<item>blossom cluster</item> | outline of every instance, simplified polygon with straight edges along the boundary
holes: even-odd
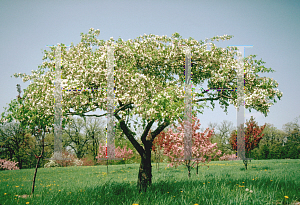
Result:
[[[126,145],[122,148],[121,149],[119,145],[115,150],[115,157],[118,158],[129,159],[133,156],[133,152],[129,147],[127,151],[127,147]],[[106,146],[101,144],[100,142],[99,146],[98,157],[97,155],[96,159],[102,159],[106,158]]]
[[[18,162],[11,161],[4,159],[0,159],[0,168],[10,170],[16,170],[20,169],[16,166],[18,163]]]
[[[238,160],[240,160],[240,157],[236,157],[236,154],[225,154],[219,158],[219,161],[228,161],[228,160],[236,158]]]

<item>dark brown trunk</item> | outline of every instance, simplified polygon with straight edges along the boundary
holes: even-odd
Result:
[[[186,163],[186,167],[188,168],[188,176],[190,179],[191,175],[191,162],[192,161],[188,160],[184,163]]]
[[[19,163],[18,164],[20,169],[24,168],[23,167],[23,164],[21,159],[19,157],[19,161],[18,159]]]
[[[152,183],[152,171],[151,160],[151,156],[149,160],[149,158],[143,158],[142,156],[141,160],[140,169],[139,167],[138,181],[137,185],[138,185],[139,192],[143,191],[146,192],[148,185],[149,187]]]
[[[243,160],[245,167],[246,171],[247,169],[247,162],[248,164],[247,160]]]
[[[151,154],[152,142],[148,141],[147,140],[144,144],[145,148],[145,152],[142,154],[138,177],[138,183],[137,183],[139,190],[139,192],[143,191],[146,192],[146,191],[149,185],[150,187],[152,183],[152,171],[151,158]]]

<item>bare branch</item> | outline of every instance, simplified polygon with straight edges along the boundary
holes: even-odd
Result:
[[[150,129],[155,121],[153,120],[151,120],[147,125],[141,137],[141,139],[144,145],[146,144],[146,138],[148,134]]]
[[[210,100],[210,101],[217,100],[221,98],[222,97],[219,96],[215,97],[211,98],[211,97],[199,99],[195,100],[195,102],[205,101]]]

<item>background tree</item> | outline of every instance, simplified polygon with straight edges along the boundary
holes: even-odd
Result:
[[[9,122],[11,123],[6,123],[1,126],[0,131],[0,145],[2,149],[0,153],[1,153],[1,159],[9,159],[10,161],[14,161],[18,162],[18,166],[21,170],[25,167],[30,167],[30,161],[33,160],[31,156],[30,158],[25,152],[30,150],[30,149],[28,145],[30,144],[34,144],[36,143],[29,133],[27,133],[22,127],[21,129],[20,123],[16,122]]]
[[[100,119],[93,117],[94,118],[89,117],[85,117],[84,120],[86,121],[85,126],[85,130],[87,137],[88,135],[89,141],[87,147],[88,153],[89,151],[92,156],[95,164],[97,161],[97,159],[96,158],[98,154],[98,150],[100,141],[105,139],[105,133],[104,126],[105,122],[104,121],[100,121]]]
[[[85,124],[84,120],[80,118],[75,118],[69,117],[71,118],[71,122],[68,124],[67,125],[65,131],[64,129],[66,136],[64,142],[64,147],[69,146],[72,148],[75,153],[76,157],[80,159],[84,157],[84,156],[87,152],[87,145],[89,140],[90,140],[88,136],[89,133],[87,132],[84,134],[80,132],[83,131]]]
[[[213,143],[217,143],[219,149],[225,154],[231,154],[233,153],[231,147],[229,143],[231,131],[234,130],[233,123],[229,121],[224,120],[219,126],[217,123],[209,123],[208,127],[214,130],[214,134],[211,139],[212,144]],[[218,158],[217,159],[218,161]]]
[[[263,131],[266,125],[259,127],[255,121],[254,120],[253,116],[251,116],[250,120],[246,122],[247,127],[245,129],[245,157],[248,158],[249,158],[251,154],[251,150],[258,146],[259,141],[263,138],[264,134],[262,134]],[[235,130],[231,133],[230,144],[232,146],[233,150],[236,150],[237,148],[237,131]]]
[[[256,159],[284,159],[284,146],[283,146],[286,140],[286,133],[283,131],[278,129],[271,124],[267,123],[266,122],[266,126],[262,133],[264,134],[264,136],[260,141],[258,147],[253,150],[252,152],[252,156]]]
[[[100,34],[99,30],[90,29],[89,34],[81,34],[81,42],[77,45],[71,44],[69,52],[62,46],[62,75],[64,79],[63,87],[94,87],[103,88],[107,87],[106,72],[107,49],[104,45],[116,44],[114,53],[115,59],[115,103],[116,107],[114,115],[117,119],[123,132],[139,154],[141,159],[138,177],[138,186],[140,191],[145,190],[152,183],[151,160],[151,151],[153,140],[166,127],[179,119],[183,119],[184,107],[184,91],[183,87],[185,78],[184,73],[184,59],[185,55],[181,47],[176,45],[185,45],[190,47],[193,57],[192,71],[193,75],[192,83],[196,86],[208,81],[208,88],[216,87],[220,88],[235,89],[237,72],[234,68],[236,64],[237,47],[219,48],[212,43],[210,52],[206,50],[208,40],[228,40],[233,37],[226,35],[205,40],[205,42],[192,39],[194,38],[184,39],[176,32],[171,37],[150,35],[141,36],[133,40],[124,41],[119,38],[117,42],[112,38],[106,42],[98,40],[96,36]],[[273,72],[273,70],[263,67],[263,61],[254,60],[255,55],[250,55],[244,59],[245,65],[245,89],[246,109],[254,109],[267,115],[269,108],[273,103],[269,100],[276,102],[275,97],[280,99],[283,94],[279,91],[272,90],[279,85],[275,80],[264,77],[260,78],[257,73],[262,72]],[[29,85],[26,93],[28,97],[26,104],[37,109],[43,107],[45,116],[50,118],[48,122],[53,125],[53,98],[54,86],[52,82],[54,78],[54,53],[55,47],[51,47],[51,51],[45,51],[44,60],[49,58],[50,62],[45,61],[33,75],[20,74],[14,74],[15,77],[22,77],[24,81],[33,80],[35,85]],[[101,89],[96,92],[83,91],[79,93],[69,92],[64,94],[62,103],[63,125],[66,124],[68,114],[82,116],[86,113],[97,109],[106,110],[106,89]],[[227,113],[228,104],[237,105],[237,93],[225,89],[220,92],[202,90],[198,93],[193,92],[193,105],[196,109],[192,114],[201,113],[208,100],[214,108],[214,101],[218,101]],[[132,117],[136,115],[142,119],[143,132],[140,136],[141,143],[134,138],[136,134],[126,123],[126,115]],[[151,137],[147,137],[150,129],[156,122],[158,127],[151,132]],[[91,50],[91,46],[100,47],[95,51]],[[49,72],[45,73],[45,68],[49,68]],[[174,75],[180,76],[178,80]],[[125,112],[129,108],[131,112]],[[176,46],[168,45],[171,43]]]
[[[300,127],[298,123],[298,118],[297,118],[292,122],[286,123],[283,127],[283,128],[287,135],[286,139],[288,140],[284,146],[286,155],[287,158],[298,159],[300,158]]]
[[[196,133],[199,129],[201,124],[199,122],[196,117],[193,117],[192,132],[192,158],[196,158],[198,160],[193,161],[193,163],[189,160],[185,162],[185,166],[186,166],[188,170],[188,175],[190,179],[191,173],[191,168],[197,163],[197,175],[198,173],[198,166],[199,162],[207,163],[217,156],[221,154],[221,151],[216,149],[218,148],[216,143],[212,144],[210,139],[213,134],[213,130],[206,129],[203,133]],[[157,138],[155,138],[156,141],[161,142],[161,144],[164,149],[164,155],[170,156],[172,163],[168,165],[172,166],[174,165],[177,166],[185,160],[177,160],[175,159],[184,158],[184,123],[180,121],[180,125],[176,128],[181,132],[177,133],[173,133],[171,128],[166,132],[161,132]],[[178,162],[176,164],[175,160]]]

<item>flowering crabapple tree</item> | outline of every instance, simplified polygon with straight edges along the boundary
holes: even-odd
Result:
[[[240,157],[236,157],[236,154],[227,154],[223,153],[225,154],[219,158],[219,161],[226,161],[230,159],[237,158],[238,160],[242,160],[241,159]]]
[[[11,170],[19,170],[19,167],[15,166],[19,163],[17,162],[11,161],[4,159],[0,159],[0,170],[2,169],[6,170],[4,169]]]
[[[114,100],[115,108],[114,114],[123,132],[141,157],[137,183],[139,191],[144,190],[152,183],[151,154],[152,143],[162,130],[179,119],[183,119],[184,113],[184,91],[183,86],[185,78],[184,73],[185,55],[181,46],[190,46],[193,60],[191,70],[193,74],[192,83],[196,86],[208,81],[208,88],[220,88],[235,89],[237,85],[236,81],[237,73],[235,67],[237,63],[236,58],[238,47],[219,48],[212,43],[216,40],[228,40],[233,37],[228,35],[214,37],[203,41],[198,41],[192,38],[184,39],[176,32],[170,37],[150,34],[141,36],[133,40],[124,41],[120,38],[116,41],[112,38],[106,41],[96,39],[100,32],[91,28],[87,34],[81,34],[81,42],[76,45],[72,43],[69,50],[62,45],[61,51],[62,63],[62,87],[75,88],[100,88],[96,91],[65,92],[62,98],[63,127],[68,119],[68,115],[78,115],[83,116],[87,113],[97,109],[106,110],[107,82],[107,45],[114,45],[114,64],[115,96]],[[52,51],[46,51],[43,60],[51,60],[43,62],[37,71],[32,71],[32,75],[20,74],[14,74],[14,76],[23,78],[24,82],[32,80],[25,93],[26,99],[24,105],[31,109],[43,109],[43,113],[38,113],[37,118],[49,117],[48,125],[53,127],[54,107],[54,55],[55,47],[50,47]],[[276,96],[280,99],[282,92],[273,89],[279,85],[275,80],[267,78],[260,78],[257,73],[274,71],[263,67],[263,61],[254,60],[255,55],[251,55],[245,58],[245,94],[246,108],[252,108],[267,115],[268,109],[273,103],[268,100],[273,100]],[[203,89],[199,92],[193,91],[192,105],[198,109],[192,111],[195,116],[196,112],[202,113],[207,101],[210,101],[214,109],[214,101],[218,101],[227,113],[227,107],[231,104],[237,105],[237,93],[228,90],[216,91]],[[136,132],[125,123],[126,116],[135,116],[142,119],[143,132],[140,136],[136,136]],[[157,128],[148,135],[150,128],[157,122]],[[208,41],[210,41],[211,50],[207,50]],[[108,113],[94,116],[101,117]],[[140,137],[141,143],[135,138]],[[32,117],[28,115],[28,122]],[[93,50],[93,46],[98,48]],[[176,74],[179,78],[175,78]]]
[[[180,122],[180,126],[176,128],[181,132],[177,133],[173,133],[171,127],[166,134],[163,130],[159,135],[154,141],[154,145],[157,142],[161,142],[160,146],[164,148],[164,155],[171,157],[171,163],[167,165],[173,167],[174,163],[176,167],[183,162],[184,162],[188,170],[188,175],[190,179],[190,172],[192,167],[194,168],[196,162],[197,166],[197,175],[198,173],[198,164],[201,162],[206,163],[204,162],[210,163],[212,156],[214,159],[217,155],[221,155],[221,151],[217,149],[217,143],[212,144],[210,140],[213,134],[213,130],[206,129],[203,133],[195,132],[200,129],[200,120],[193,116],[192,133],[192,157],[196,159],[192,165],[191,160],[184,161],[185,160],[176,160],[177,162],[176,164],[175,159],[184,158],[184,126],[183,122]]]
[[[36,161],[36,165],[32,185],[31,194],[35,193],[34,192],[35,183],[37,171],[41,157],[42,159],[43,157],[45,145],[44,141],[46,132],[50,132],[47,127],[47,117],[37,118],[36,113],[42,110],[37,111],[36,109],[30,109],[30,107],[26,106],[24,102],[26,97],[21,97],[20,92],[21,94],[21,88],[19,84],[17,84],[17,90],[19,94],[16,99],[12,101],[9,105],[9,107],[5,109],[6,111],[1,114],[2,118],[1,122],[5,121],[7,122],[18,121],[23,136],[27,136],[25,135],[26,131],[35,136],[35,141],[38,143],[33,143],[33,146],[31,146],[32,138],[28,137],[27,138],[23,137],[24,143],[23,141],[22,151],[25,152],[23,155],[35,156]],[[18,165],[21,165],[20,168],[22,168],[22,162],[20,159],[21,163]],[[40,155],[36,154],[36,151],[41,153]],[[2,130],[0,135],[3,134]],[[22,144],[17,142],[16,144]],[[30,153],[28,153],[28,148],[29,150]]]
[[[119,145],[115,150],[115,157],[118,158],[123,158],[123,160],[126,160],[131,158],[133,154],[133,152],[129,147],[127,151],[127,145],[126,145],[122,148],[121,149]],[[107,154],[106,150],[106,146],[101,144],[99,146],[98,156],[96,157],[97,159],[106,158]],[[125,166],[126,168],[126,164],[125,162]]]
[[[116,153],[116,158],[123,158],[125,160],[130,159],[132,157],[133,153],[133,152],[129,147],[127,152],[127,145],[126,145],[122,148],[121,148],[118,146],[115,151]],[[125,165],[126,167],[126,162]]]
[[[252,150],[257,147],[261,139],[263,138],[264,134],[262,134],[263,131],[266,126],[266,124],[260,127],[257,124],[257,122],[255,122],[253,117],[252,115],[250,119],[247,123],[246,121],[247,128],[245,130],[245,145],[246,157],[249,158]],[[233,131],[230,138],[230,144],[235,151],[237,148],[237,136],[236,131]]]

